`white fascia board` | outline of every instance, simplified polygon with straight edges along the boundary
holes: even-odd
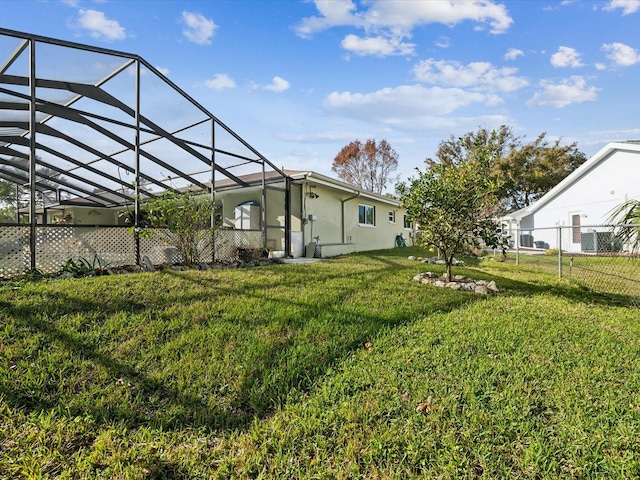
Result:
[[[290,175],[295,180],[305,180],[336,190],[340,191],[346,194],[353,195],[359,194],[359,198],[364,198],[375,201],[388,204],[397,208],[400,207],[401,202],[397,200],[370,192],[359,188],[312,171],[310,171],[299,174]]]
[[[543,196],[538,201],[531,205],[511,214],[513,217],[521,218],[527,215],[534,213],[571,186],[610,156],[617,151],[628,151],[640,153],[640,144],[617,142],[613,142],[608,144],[591,157]]]

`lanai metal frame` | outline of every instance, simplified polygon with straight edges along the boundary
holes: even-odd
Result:
[[[216,175],[220,174],[240,188],[250,186],[242,178],[242,168],[262,171],[262,222],[265,239],[267,235],[266,189],[280,190],[284,194],[285,250],[290,251],[289,177],[193,98],[139,55],[0,28],[0,178],[24,186],[29,194],[30,255],[31,269],[36,265],[37,199],[45,204],[74,199],[101,207],[133,206],[135,227],[139,224],[141,202],[188,185],[215,194]],[[166,98],[145,99],[145,83],[150,77],[168,95],[182,104],[181,114],[187,109],[192,120],[181,126],[166,126],[155,111],[161,107]],[[93,79],[87,80],[91,75],[64,72],[66,59],[85,54],[94,57]],[[109,87],[116,82],[131,86],[118,90]],[[155,143],[162,143],[167,154],[153,149]],[[286,188],[270,186],[275,174],[276,179]],[[122,174],[132,177],[128,182]]]

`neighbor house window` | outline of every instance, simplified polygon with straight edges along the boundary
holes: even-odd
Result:
[[[409,218],[408,215],[404,215],[403,218],[404,228],[407,229],[412,229],[412,222]]]
[[[395,211],[393,210],[389,210],[388,213],[389,222],[391,223],[395,223]]]
[[[374,206],[359,204],[359,224],[364,225],[375,226],[375,208]]]

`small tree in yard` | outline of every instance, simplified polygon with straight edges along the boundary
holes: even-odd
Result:
[[[424,172],[417,169],[418,177],[410,180],[410,185],[399,184],[398,189],[408,214],[418,225],[423,234],[418,240],[418,244],[423,247],[437,247],[444,257],[447,281],[452,281],[452,266],[455,254],[484,246],[504,248],[503,240],[492,217],[499,200],[497,194],[499,186],[491,176],[491,165],[489,155],[472,155],[461,161],[454,167],[436,164]]]
[[[201,261],[202,253],[212,245],[213,233],[216,227],[212,225],[215,212],[215,206],[211,196],[203,193],[187,191],[183,193],[168,193],[160,197],[149,200],[144,209],[146,224],[152,228],[156,228],[168,244],[175,246],[185,264],[192,264]]]

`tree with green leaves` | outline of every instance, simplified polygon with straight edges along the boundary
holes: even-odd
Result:
[[[16,191],[16,184],[7,180],[0,179],[0,222],[16,222],[16,215],[17,203],[22,191],[20,186]]]
[[[411,179],[409,185],[401,184],[397,187],[409,217],[417,223],[422,234],[418,239],[418,244],[425,248],[436,247],[444,258],[446,269],[446,280],[451,281],[454,255],[474,248],[491,247],[504,247],[503,240],[493,218],[493,213],[498,202],[499,183],[490,175],[492,164],[495,159],[479,141],[475,147],[470,147],[466,156],[458,158],[455,165],[436,163],[423,172],[416,168],[419,177]]]
[[[377,143],[374,139],[369,139],[364,143],[356,140],[343,147],[333,161],[331,170],[336,173],[341,180],[358,187],[378,194],[382,194],[387,185],[394,183],[398,179],[395,175],[398,165],[398,154],[385,139]]]
[[[469,132],[459,138],[453,137],[440,143],[436,155],[436,160],[428,158],[426,161],[427,165],[441,164],[447,166],[455,166],[464,161],[471,155],[487,154],[493,159],[489,174],[501,184],[498,194],[500,198],[500,213],[512,212],[530,205],[556,185],[579,166],[586,161],[586,156],[578,150],[576,144],[561,145],[560,140],[550,143],[546,139],[546,133],[542,133],[532,142],[524,143],[522,138],[515,136],[511,127],[503,125],[497,130],[489,130],[482,126],[475,132]]]
[[[170,192],[160,197],[149,200],[144,207],[144,217],[147,225],[156,230],[157,234],[161,235],[168,244],[175,246],[185,264],[192,264],[202,261],[203,253],[212,246],[213,234],[216,227],[211,219],[215,217],[215,205],[211,195],[199,192],[188,191],[181,193]]]

